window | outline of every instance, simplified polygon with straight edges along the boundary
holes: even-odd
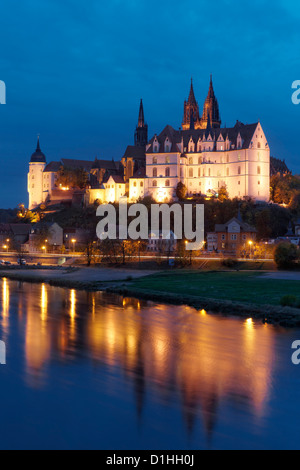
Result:
[[[209,167],[208,171],[208,175],[210,178],[211,174],[211,169]]]
[[[232,234],[231,236],[231,240],[237,240],[237,234]]]
[[[189,164],[192,165],[193,163],[193,158],[189,158]]]
[[[224,240],[225,240],[225,234],[222,234],[221,239]]]
[[[32,189],[34,189],[34,184],[32,184]]]
[[[238,181],[238,185],[240,185],[240,181]]]
[[[158,151],[158,146],[156,145],[154,145],[154,152],[157,153]]]
[[[143,187],[143,182],[140,182],[140,187]]]
[[[170,186],[170,181],[168,180],[166,180],[165,186],[168,187]]]
[[[198,160],[198,164],[202,164],[202,157],[199,157]]]
[[[193,168],[190,168],[189,171],[189,177],[193,177]]]
[[[257,174],[260,175],[261,173],[261,168],[259,165],[257,168]]]
[[[201,177],[201,168],[198,168],[198,177]]]
[[[170,158],[168,155],[165,160],[167,165],[168,164],[170,163]]]
[[[133,185],[135,188],[137,185],[137,183],[135,181]]]
[[[157,187],[157,182],[155,179],[153,182],[153,187]]]
[[[247,238],[245,234],[244,235],[243,233],[242,238],[245,242],[246,238]]]
[[[153,168],[153,177],[157,177],[157,168]]]
[[[153,157],[153,164],[157,164],[157,157]]]
[[[260,185],[260,181],[258,181],[258,185]]]
[[[34,174],[32,177],[32,180],[34,180]]]
[[[238,175],[241,175],[241,168],[239,165],[238,170]]]
[[[170,169],[168,166],[165,171],[165,176],[168,177],[170,176]]]
[[[241,159],[241,154],[239,152],[238,157],[238,161],[242,160]]]
[[[261,148],[261,143],[259,141],[257,144],[257,148]]]

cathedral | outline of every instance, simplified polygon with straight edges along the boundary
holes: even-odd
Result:
[[[179,182],[185,185],[189,197],[204,195],[208,197],[217,196],[220,188],[226,188],[230,198],[248,196],[260,201],[269,201],[270,175],[270,149],[260,122],[247,124],[237,121],[233,127],[221,127],[221,118],[211,75],[208,91],[201,116],[198,103],[195,97],[193,81],[191,81],[189,96],[185,102],[182,125],[176,130],[168,124],[160,133],[148,140],[148,126],[145,121],[143,103],[141,99],[137,126],[134,135],[134,145],[129,145],[120,161],[96,159],[92,161],[65,159],[47,164],[38,139],[37,147],[30,160],[28,178],[29,210],[42,205],[46,207],[67,201],[71,203],[76,201],[85,204],[116,202],[126,199],[131,203],[148,195],[152,196],[159,203],[176,200],[176,189]],[[58,182],[58,175],[62,168],[85,171],[88,177],[85,188],[63,187]]]

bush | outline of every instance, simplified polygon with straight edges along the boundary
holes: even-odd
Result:
[[[237,261],[236,260],[231,258],[227,258],[222,261],[222,265],[226,267],[232,268],[233,267],[237,264]]]
[[[297,246],[291,243],[289,243],[283,242],[285,243],[280,243],[276,248],[274,254],[274,260],[277,265],[280,269],[292,268],[296,266],[296,262],[299,257]]]
[[[285,306],[294,307],[299,305],[299,303],[297,297],[293,295],[286,295],[282,297],[280,301],[280,305]]]

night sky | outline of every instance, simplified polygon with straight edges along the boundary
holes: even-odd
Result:
[[[296,173],[300,173],[299,150],[299,128],[300,106],[291,104],[292,82],[300,78],[299,62],[300,50],[300,6],[298,1],[199,1],[87,0],[2,0],[0,6],[0,80],[5,81],[7,89],[7,104],[0,107],[0,208],[14,207],[20,202],[28,203],[27,188],[28,161],[36,146],[37,134],[40,134],[41,147],[48,161],[66,158],[94,159],[95,157],[121,159],[127,144],[133,144],[134,131],[137,121],[140,97],[144,100],[145,117],[149,127],[149,138],[169,124],[176,128],[181,125],[184,99],[188,97],[191,76],[193,77],[195,94],[201,110],[208,90],[210,73],[212,73],[223,125],[233,126],[237,119],[245,123],[255,122],[260,119],[271,149],[271,155],[286,160],[289,167]]]

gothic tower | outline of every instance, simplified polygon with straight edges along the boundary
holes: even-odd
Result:
[[[139,113],[138,124],[136,128],[134,139],[135,146],[146,146],[146,145],[148,141],[148,126],[145,122],[144,117],[144,112],[142,99],[141,98]]]
[[[32,154],[29,165],[28,182],[29,204],[28,208],[31,210],[36,207],[43,202],[43,172],[45,168],[46,164],[46,157],[42,152],[40,148],[39,137],[38,138],[36,151]]]
[[[203,113],[200,123],[200,127],[203,129],[207,129],[207,125],[210,115],[210,123],[212,128],[220,128],[221,124],[221,118],[220,118],[218,102],[215,96],[213,87],[212,78],[211,74],[209,89],[207,97],[204,104]]]
[[[200,120],[199,111],[199,107],[197,102],[195,98],[193,87],[193,82],[191,78],[191,84],[189,96],[188,100],[184,102],[184,115],[182,125],[182,129],[184,130],[192,128],[197,127],[197,124]]]

